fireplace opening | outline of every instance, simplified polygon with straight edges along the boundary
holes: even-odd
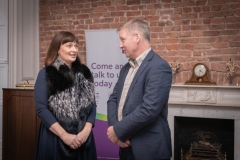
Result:
[[[213,159],[214,155],[218,154],[221,158],[221,154],[225,159],[225,152],[226,154],[226,160],[234,160],[234,119],[226,119],[206,118],[184,117],[179,116],[175,116],[174,119],[174,160],[181,160],[181,154],[182,158],[194,160],[195,159]],[[189,152],[194,152],[191,158],[186,158],[189,154]]]

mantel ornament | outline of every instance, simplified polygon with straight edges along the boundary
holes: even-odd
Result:
[[[176,73],[177,73],[180,68],[180,64],[178,62],[174,68],[171,62],[170,66],[172,70],[172,83],[174,83],[174,77]]]
[[[25,89],[25,87],[34,87],[34,84],[29,84],[28,80],[24,80],[24,83],[22,84],[17,83],[16,86],[17,87],[21,87],[19,88]]]
[[[227,64],[227,69],[228,73],[227,76],[228,76],[230,81],[230,85],[232,85],[232,79],[235,74],[235,70],[238,66],[235,62],[230,59],[226,64]]]

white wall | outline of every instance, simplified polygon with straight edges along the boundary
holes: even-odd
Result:
[[[8,33],[8,0],[0,0],[0,90],[1,88],[0,93],[0,160],[2,156],[2,96],[2,88],[3,88],[7,87],[8,77]]]
[[[16,83],[23,83],[23,80],[30,80],[28,81],[34,85],[37,74],[39,70],[39,10],[39,0],[0,0],[0,90],[0,153],[0,160],[2,159],[2,88],[15,88]]]

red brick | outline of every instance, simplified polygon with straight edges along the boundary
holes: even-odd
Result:
[[[180,56],[179,57],[181,56],[186,58],[187,57],[191,57],[192,55],[192,51],[187,51],[183,50],[185,51],[177,51],[176,56]]]
[[[220,6],[220,10],[223,10],[221,11],[226,10],[231,10],[231,6],[226,4]]]
[[[158,33],[160,39],[161,38],[166,38],[166,33]]]
[[[212,24],[221,24],[222,22],[222,18],[213,18],[212,20]]]
[[[194,49],[210,49],[211,48],[211,44],[195,44],[194,47]]]
[[[97,2],[97,5],[100,6],[110,6],[111,4],[111,2],[109,1],[106,1],[102,2]]]
[[[197,6],[201,5],[205,5],[207,1],[208,0],[197,0],[196,3]]]
[[[220,35],[220,32],[218,31],[203,31],[203,36],[216,36]]]
[[[159,26],[155,26],[157,27],[153,27],[149,28],[151,29],[151,32],[162,32],[163,31],[163,27]]]
[[[234,35],[228,35],[226,36],[222,36],[217,39],[218,42],[230,42],[234,41]]]
[[[203,12],[199,14],[199,17],[202,18],[211,18],[215,17],[215,12]]]
[[[203,32],[205,31],[198,30],[196,31],[192,31],[192,32],[191,36],[194,37],[198,37],[203,36]]]
[[[230,42],[229,45],[231,47],[240,47],[240,42]]]
[[[210,5],[217,4],[225,4],[226,2],[226,0],[208,0],[208,4]]]
[[[225,30],[221,31],[220,35],[237,35],[239,32],[239,30]]]
[[[195,51],[197,50],[193,51],[193,55],[194,57],[197,56],[202,56],[203,55],[203,51]]]
[[[164,59],[168,62],[176,62],[177,61],[177,57],[173,56],[164,56]]]
[[[157,44],[161,42],[161,39],[155,38],[151,38],[151,43],[153,44]]]
[[[202,6],[202,11],[207,12],[205,11],[210,11],[210,6]]]
[[[99,12],[97,13],[101,12],[99,13],[104,12],[108,12],[108,7],[98,7],[94,8],[93,12],[96,12],[94,13]]]
[[[171,50],[176,50],[180,49],[180,45],[178,44],[174,44],[170,45],[166,45],[166,49]]]
[[[145,16],[152,15],[156,15],[156,10],[144,10],[146,11],[142,11],[142,15]]]
[[[201,7],[193,7],[193,11],[196,12],[201,12],[202,8],[201,10]]]
[[[182,24],[185,25],[190,25],[190,20],[182,20]]]
[[[165,27],[162,29],[166,32],[173,31],[179,31],[180,29],[180,27],[178,26],[167,26],[169,27]]]
[[[172,10],[166,9],[168,10],[160,10],[160,15],[166,14],[171,15],[173,14],[173,10]]]
[[[198,43],[199,41],[199,39],[197,38],[183,38],[185,39],[181,39],[181,43]]]
[[[240,23],[235,23],[233,24],[227,24],[226,27],[228,29],[239,29],[240,27]]]
[[[208,37],[204,38],[200,38],[199,42],[202,43],[209,43],[216,42],[217,38],[215,37]]]
[[[81,15],[77,15],[77,19],[86,19],[90,17],[90,15],[88,14],[79,14]]]
[[[232,11],[227,11],[215,12],[215,17],[233,17],[234,16],[234,12],[231,10]],[[230,21],[230,23],[231,23],[231,22]]]
[[[182,8],[175,8],[173,12],[175,13],[173,14],[181,14],[182,12]]]
[[[171,8],[171,4],[163,4],[162,7],[164,9],[166,9]],[[162,8],[160,7],[162,6],[158,7],[158,8]],[[154,4],[154,6],[155,6],[155,5]]]
[[[240,7],[240,3],[236,4],[235,2],[235,4],[231,4],[230,7],[232,9],[239,9]]]
[[[193,47],[195,47],[191,44],[186,44],[184,49],[189,50],[193,50]]]
[[[163,35],[159,34],[160,38],[170,37],[170,38],[176,38],[179,37],[179,33],[177,32],[166,33],[166,34],[164,33],[164,34],[162,34]],[[161,35],[161,36],[160,35]]]
[[[206,30],[208,27],[205,25],[191,25],[191,30]]]
[[[53,36],[62,29],[71,31],[77,35],[80,40],[79,55],[84,64],[86,61],[86,49],[84,37],[84,29],[105,29],[118,28],[122,23],[134,18],[144,19],[151,26],[151,46],[155,52],[171,63],[181,62],[181,67],[180,72],[176,74],[174,79],[176,83],[184,83],[191,75],[192,66],[197,62],[203,61],[209,65],[214,62],[225,66],[228,59],[237,57],[240,62],[240,38],[239,34],[240,18],[240,0],[226,0],[227,3],[221,0],[211,0],[213,1],[201,0],[190,1],[184,0],[167,0],[160,3],[153,0],[149,1],[145,0],[138,4],[136,0],[128,1],[135,5],[127,5],[125,0],[111,1],[100,1],[90,0],[85,3],[80,2],[77,0],[73,0],[73,4],[67,3],[63,4],[56,1],[49,1],[45,3],[40,2],[40,16],[39,29],[40,35],[39,39],[41,47],[39,48],[41,57],[40,66],[42,66],[48,47]],[[211,75],[216,81],[223,80],[222,85],[229,83],[228,77],[221,78],[219,73],[228,74],[221,67],[215,71],[211,71]],[[237,75],[233,83],[239,83],[240,79]],[[129,11],[136,14],[128,15]],[[185,62],[189,61],[192,63]]]
[[[159,20],[159,16],[146,16],[145,19],[147,21],[158,21]]]
[[[193,10],[189,7],[185,7],[187,8],[183,8],[182,10],[184,13],[188,13],[192,11]]]
[[[215,5],[211,7],[211,10],[214,11],[219,11],[220,9],[220,5]]]
[[[223,73],[219,72],[218,74],[218,78],[216,83],[219,85],[223,85],[223,80],[225,79],[226,75],[226,73]]]
[[[224,55],[227,54],[234,54],[238,53],[238,49],[236,48],[229,48],[225,49],[221,49],[220,51],[220,54]]]
[[[136,4],[135,6],[131,6],[130,9],[132,11],[138,11],[139,9],[139,8]]]
[[[210,25],[208,26],[209,30],[213,30],[224,29],[225,27],[225,25],[223,24],[221,25]]]
[[[184,31],[189,31],[191,28],[191,26],[189,25],[185,26],[182,26],[181,30]]]
[[[181,23],[181,20],[175,20],[174,19],[173,24],[178,26],[179,25],[180,27]]]
[[[212,46],[215,48],[226,48],[230,45],[227,43],[225,43],[221,42],[223,43],[220,42],[218,43],[212,43]]]
[[[210,24],[212,20],[213,19],[204,19],[203,22],[203,24]]]
[[[186,61],[187,57],[178,57],[178,62],[182,63],[180,62],[186,62],[187,60]]]
[[[164,44],[175,43],[179,43],[179,39],[175,39],[174,37],[174,39],[172,38],[170,39],[163,39],[162,42]]]
[[[170,50],[166,52],[165,55],[168,56],[176,56],[178,51],[174,50]]]
[[[198,25],[203,24],[202,21],[202,19],[194,19],[196,20],[191,20],[191,25],[193,25],[197,24]]]
[[[235,10],[235,14],[234,15],[239,17],[240,15],[240,9],[236,9],[238,10]]]

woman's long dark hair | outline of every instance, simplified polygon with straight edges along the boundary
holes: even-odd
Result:
[[[78,44],[79,42],[77,37],[72,33],[68,31],[61,31],[57,33],[52,40],[52,41],[47,52],[47,55],[45,60],[44,65],[47,66],[51,65],[57,57],[58,56],[58,52],[61,45],[66,43],[69,42],[76,42]]]

